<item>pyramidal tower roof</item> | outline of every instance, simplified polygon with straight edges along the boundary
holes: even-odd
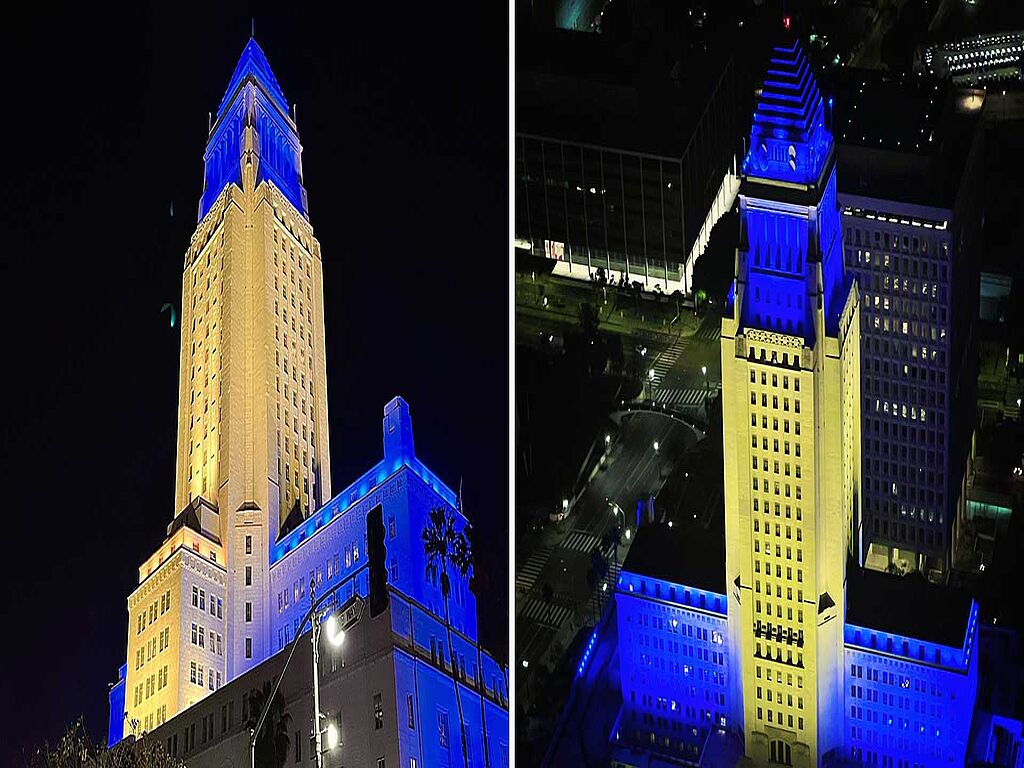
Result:
[[[234,95],[244,82],[251,79],[258,83],[279,108],[287,115],[288,110],[286,99],[263,51],[255,39],[251,37],[243,50],[218,109],[217,113],[218,117],[222,114]]]
[[[823,100],[809,63],[797,39],[773,48],[753,117],[750,149],[744,161],[744,173],[751,176],[812,185],[818,181],[832,146],[832,137],[825,125],[825,112]]]

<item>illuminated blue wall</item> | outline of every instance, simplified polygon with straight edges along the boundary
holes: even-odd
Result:
[[[617,741],[632,745],[640,745],[664,755],[698,762],[709,734],[716,728],[727,728],[734,720],[727,697],[727,674],[729,654],[725,595],[624,572],[619,577],[616,593],[620,670],[623,704],[613,735]]]
[[[119,742],[123,737],[125,712],[125,691],[127,668],[127,663],[119,668],[117,683],[110,688],[109,695],[108,748]]]
[[[467,520],[458,509],[455,494],[415,457],[410,411],[403,398],[395,398],[387,405],[383,421],[384,459],[305,520],[300,526],[278,541],[271,551],[271,647],[275,652],[294,635],[295,627],[309,608],[308,581],[312,572],[321,593],[339,582],[346,583],[338,597],[342,601],[354,591],[365,596],[367,587],[366,516],[379,503],[383,508],[389,586],[442,619],[445,613],[440,588],[426,580],[422,540],[422,532],[430,510],[438,505],[454,510],[457,531],[465,528]],[[476,604],[467,579],[450,573],[451,593],[449,608],[452,627],[474,641],[477,637]]]
[[[257,152],[259,156],[258,179],[271,181],[304,216],[308,214],[305,191],[302,184],[301,149],[294,122],[288,116],[287,102],[262,50],[254,39],[250,39],[243,51],[218,110],[216,120],[209,138],[205,155],[204,189],[199,208],[199,220],[203,218],[226,186],[231,183],[240,185],[243,132],[247,126],[255,127],[258,139]],[[245,88],[249,82],[253,87]]]
[[[711,728],[729,729],[740,722],[728,697],[727,673],[729,656],[726,596],[627,572],[621,574],[616,593],[622,707],[613,730],[613,742],[699,764]],[[923,766],[964,764],[977,693],[978,604],[972,601],[962,646],[956,648],[849,624],[844,625],[845,662],[844,683],[845,699],[844,748],[848,759],[866,765]]]
[[[483,754],[484,744],[482,718],[486,719],[488,766],[508,765],[509,736],[507,671],[484,652],[477,658],[477,646],[466,637],[453,632],[454,668],[451,653],[446,651],[446,631],[443,623],[413,602],[394,594],[391,605],[392,629],[397,645],[394,656],[401,765],[411,765],[410,758],[416,758],[416,766],[433,766],[459,768],[463,766],[458,709],[455,699],[456,679],[465,722],[470,766],[484,766]],[[415,712],[410,724],[407,700],[411,697]],[[483,713],[478,688],[482,685],[489,694],[483,698]]]
[[[975,706],[978,668],[976,648],[978,636],[978,606],[972,603],[964,645],[958,649],[846,624],[845,629],[845,694],[846,712],[845,747],[849,758],[867,765],[899,764],[914,765],[963,765]]]

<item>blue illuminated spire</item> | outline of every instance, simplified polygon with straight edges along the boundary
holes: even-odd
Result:
[[[738,309],[740,328],[778,332],[803,338],[805,345],[812,348],[820,331],[835,337],[850,281],[843,271],[841,232],[837,200],[833,138],[825,123],[825,106],[809,65],[797,41],[774,47],[753,117],[750,149],[743,163],[743,184],[740,191],[741,243],[738,254],[736,280],[727,297],[726,312],[731,318]]]
[[[832,137],[825,125],[824,103],[809,64],[798,42],[774,47],[754,114],[749,151],[743,163],[744,173],[758,178],[811,185],[818,182],[832,147]]]
[[[243,152],[249,151],[256,157],[256,182],[270,182],[304,216],[308,215],[305,189],[302,184],[301,149],[295,123],[289,115],[285,96],[260,46],[251,37],[242,52],[220,105],[210,133],[204,158],[205,168],[204,189],[199,208],[199,219],[207,215],[216,200],[230,183],[241,187],[241,169]],[[252,144],[246,144],[245,135],[252,135]]]
[[[251,78],[260,85],[267,94],[280,109],[287,114],[288,110],[286,99],[263,51],[254,38],[250,38],[242,53],[230,80],[226,91],[216,113],[219,118],[235,93],[246,79]]]

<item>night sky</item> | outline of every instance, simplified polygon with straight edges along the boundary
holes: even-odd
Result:
[[[411,403],[418,454],[454,489],[464,476],[466,513],[481,528],[496,577],[481,633],[493,645],[507,645],[508,373],[507,22],[492,3],[335,4],[337,17],[282,13],[279,5],[233,3],[210,11],[167,2],[116,13],[95,2],[62,7],[35,2],[35,18],[8,19],[0,33],[4,77],[3,168],[0,183],[0,307],[6,412],[0,422],[3,539],[0,610],[4,655],[0,684],[0,765],[22,765],[21,752],[58,737],[80,713],[96,738],[106,735],[108,688],[126,654],[128,593],[137,585],[138,566],[160,543],[173,513],[179,336],[159,310],[165,301],[180,305],[183,256],[196,223],[208,113],[216,110],[255,17],[255,31],[288,101],[296,103],[311,221],[324,253],[332,485],[339,490],[381,457],[381,409],[395,393]]]

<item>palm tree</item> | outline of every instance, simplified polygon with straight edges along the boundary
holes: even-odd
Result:
[[[455,530],[455,518],[452,511],[443,506],[430,509],[427,523],[422,532],[426,562],[426,577],[434,584],[440,583],[444,606],[449,655],[451,662],[453,685],[459,718],[463,764],[468,767],[468,755],[464,717],[457,684],[456,659],[453,647],[449,607],[450,586],[449,570],[466,578],[471,568],[471,558],[470,547],[463,533]]]
[[[477,600],[477,606],[483,594],[489,587],[489,578],[483,568],[478,567],[475,558],[475,529],[468,522],[460,543],[460,561],[471,564],[472,575],[469,580],[469,589]],[[476,645],[477,659],[477,667],[480,684],[479,688],[484,761],[485,768],[489,767],[489,758],[485,704],[485,685],[483,673],[481,645],[478,638]],[[461,497],[461,487],[460,488],[459,509],[463,512]]]
[[[283,697],[279,689],[274,697],[255,747],[255,763],[262,768],[282,768],[286,761],[290,744],[289,729],[291,718],[286,711]],[[255,728],[272,690],[271,682],[269,680],[263,683],[263,689],[253,689],[249,695],[249,716],[247,724],[250,731]]]

